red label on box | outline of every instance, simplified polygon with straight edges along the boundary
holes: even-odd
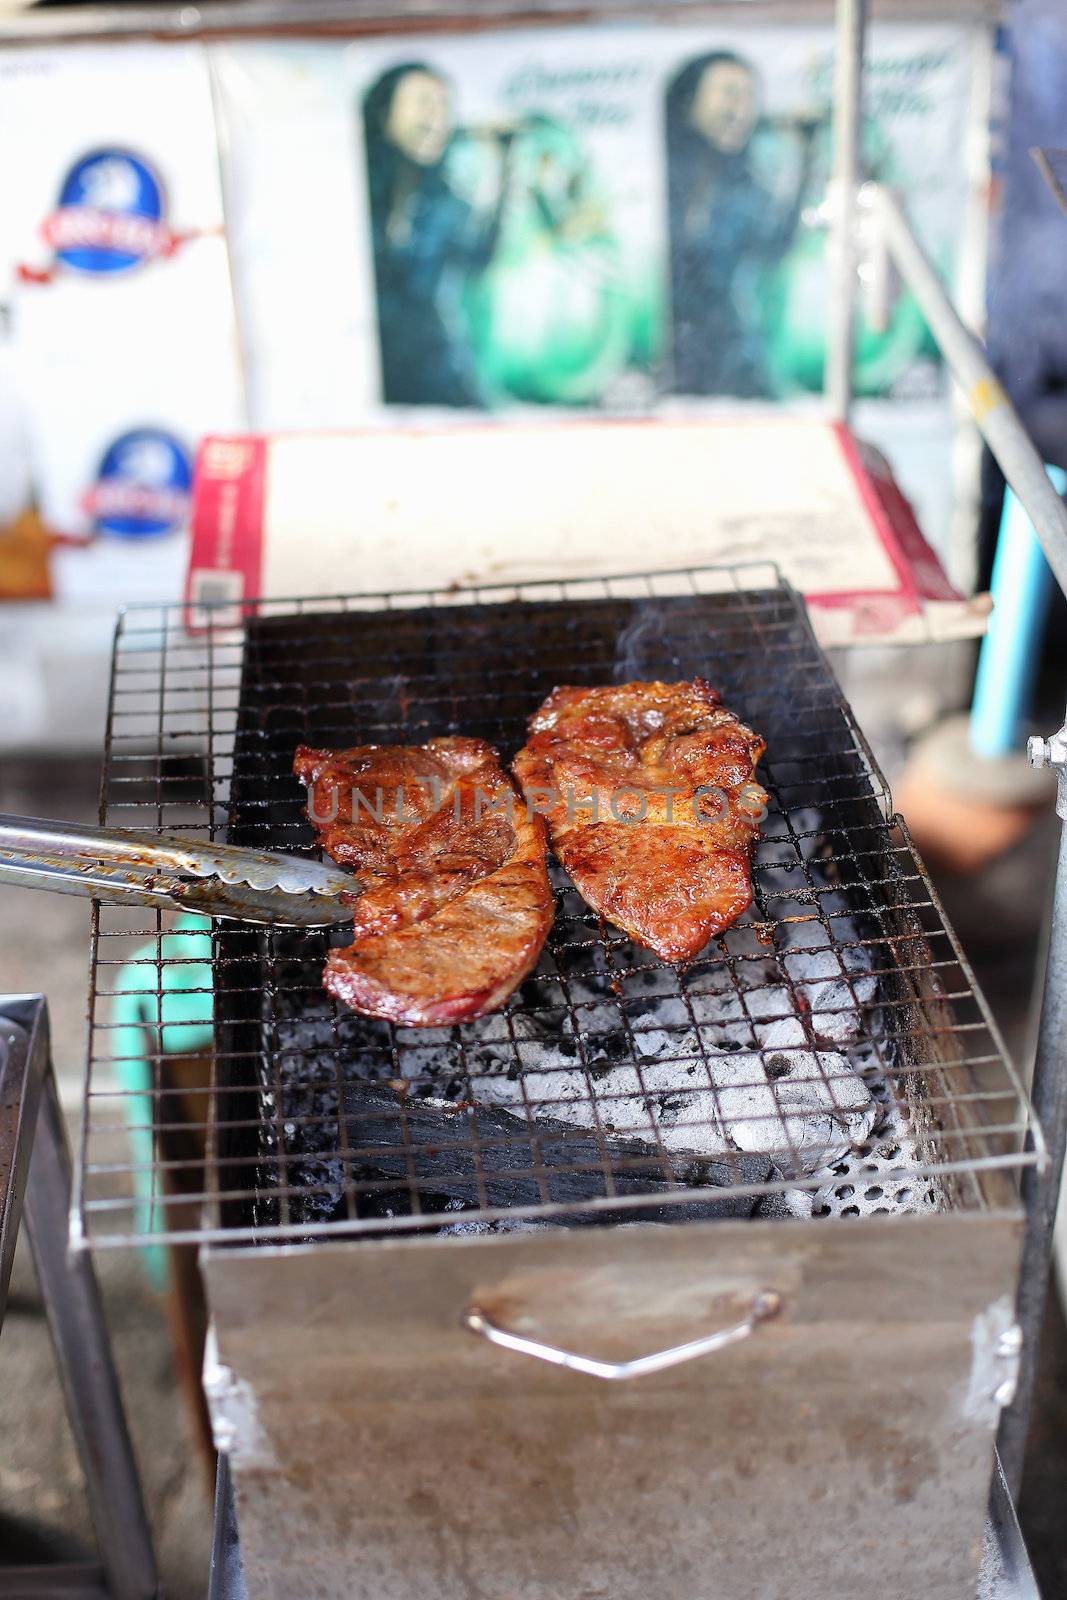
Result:
[[[190,563],[186,587],[186,626],[196,632],[208,626],[238,626],[242,616],[242,603],[259,596],[262,567],[264,491],[268,445],[264,437],[208,437],[200,448],[194,481]]]

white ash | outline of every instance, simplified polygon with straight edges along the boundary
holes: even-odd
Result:
[[[852,1152],[811,1175],[824,1180],[814,1189],[787,1191],[782,1197],[782,1210],[801,1219],[816,1217],[851,1217],[945,1210],[948,1201],[936,1182],[921,1174],[919,1149],[897,1106],[891,1104],[881,1117],[878,1140],[866,1151]]]
[[[632,1136],[662,1147],[670,1156],[721,1155],[733,1150],[769,1155],[783,1176],[806,1174],[824,1166],[869,1138],[880,1108],[846,1058],[833,1052],[796,1049],[773,1050],[765,1059],[756,1053],[707,1050],[705,1063],[695,1032],[679,1038],[655,1030],[635,1036],[635,1062],[616,1065],[598,1079],[583,1069],[555,1063],[551,1048],[545,1051],[543,1066],[512,1081],[503,1073],[478,1078],[474,1092],[479,1102],[551,1118],[606,1135]]]
[[[881,1110],[864,1083],[844,1056],[822,1051],[783,1049],[764,1057],[736,1053],[714,1063],[711,1070],[716,1081],[723,1123],[734,1146],[745,1151],[767,1153],[782,1176],[808,1175],[868,1140]]]
[[[439,1229],[438,1237],[471,1237],[503,1233],[514,1234],[547,1231],[551,1225],[534,1219],[516,1218],[505,1218],[491,1221],[474,1218],[459,1220]],[[461,1212],[465,1210],[464,1201],[452,1200],[445,1208],[445,1212]]]
[[[635,1053],[641,1058],[639,1064],[618,1064],[599,1079],[579,1067],[554,1065],[552,1049],[545,1051],[545,1066],[515,1082],[502,1075],[477,1080],[478,1101],[515,1110],[528,1106],[533,1116],[547,1117],[610,1136],[632,1136],[661,1147],[670,1155],[722,1155],[733,1147],[719,1115],[707,1072],[690,1059],[655,1060],[656,1045],[662,1048],[667,1035],[644,1036]],[[703,1077],[705,1086],[698,1084],[698,1074]]]

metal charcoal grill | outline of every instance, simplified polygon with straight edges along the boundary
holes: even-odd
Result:
[[[753,911],[681,974],[601,924],[557,871],[557,920],[540,966],[501,1014],[449,1030],[403,1029],[349,1015],[320,989],[327,935],[217,924],[211,940],[216,1072],[188,1135],[212,1136],[206,1166],[196,1148],[152,1172],[151,1212],[181,1208],[181,1237],[267,1238],[439,1227],[456,1218],[492,1227],[568,1213],[572,1221],[647,1215],[745,1214],[783,1208],[809,1215],[982,1203],[977,1173],[1025,1162],[1026,1108],[988,1015],[796,596],[766,572],[740,569],[546,586],[490,596],[389,597],[252,608],[241,629],[186,636],[179,611],[125,613],[118,630],[102,816],[107,822],[203,830],[233,843],[303,852],[314,848],[290,762],[297,743],[416,742],[451,731],[482,736],[508,757],[524,742],[526,718],[555,684],[706,675],[768,742],[760,775],[772,798],[755,860]],[[136,984],[155,1079],[133,1103],[135,1124],[154,1136],[185,1091],[168,1080],[168,1063],[195,1030],[175,1012],[183,999],[208,1014],[202,963],[165,936],[166,918],[101,909],[94,931],[93,1026],[80,1215],[89,1239],[129,1236],[133,1202],[117,1190],[116,1160],[96,1157],[119,1097],[108,1050],[116,968]],[[125,962],[130,946],[149,938],[156,947]],[[189,1206],[207,1206],[190,1230]]]
[[[1040,1137],[971,975],[795,594],[766,565],[457,593],[256,604],[191,637],[180,609],[126,612],[117,630],[102,820],[206,832],[242,845],[313,848],[291,762],[296,743],[414,742],[451,731],[483,736],[510,758],[532,710],[555,684],[704,674],[768,741],[760,776],[772,799],[755,862],[753,911],[680,974],[601,924],[559,874],[555,926],[538,969],[500,1014],[451,1030],[403,1030],[341,1012],[320,988],[326,937],[217,923],[208,934],[173,933],[165,914],[95,911],[90,1060],[74,1241],[94,1246],[151,1238],[155,1226],[199,1244],[220,1352],[205,1376],[221,1448],[230,1452],[252,1594],[481,1597],[815,1596],[846,1550],[857,1581],[893,1580],[901,1595],[965,1595],[971,1586],[997,1411],[1010,1385],[1020,1169],[1039,1159]],[[211,1082],[190,1089],[189,1060],[211,1043]],[[758,1480],[760,1517],[742,1514],[738,1486]]]

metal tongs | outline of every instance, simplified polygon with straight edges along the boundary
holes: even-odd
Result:
[[[352,875],[333,866],[285,854],[239,848],[169,832],[159,833],[94,827],[0,814],[0,882],[96,898],[113,904],[161,907],[259,923],[311,927],[331,925],[351,918],[351,905],[362,887]]]

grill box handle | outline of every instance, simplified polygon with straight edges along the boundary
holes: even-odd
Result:
[[[776,1316],[782,1307],[778,1293],[764,1289],[755,1293],[748,1313],[740,1322],[698,1339],[622,1362],[602,1361],[519,1335],[500,1327],[478,1306],[466,1307],[461,1320],[467,1330],[502,1348],[607,1381],[626,1381],[652,1374],[722,1350],[751,1336],[760,1324]]]

